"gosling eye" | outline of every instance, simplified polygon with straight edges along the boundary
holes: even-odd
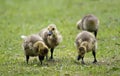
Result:
[[[56,28],[52,28],[53,32],[55,29]]]

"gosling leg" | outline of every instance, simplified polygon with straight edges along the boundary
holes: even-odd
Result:
[[[42,61],[44,60],[44,56],[39,56],[39,60],[42,66]]]
[[[27,56],[26,54],[26,61],[28,65],[29,58],[28,54]]]
[[[51,50],[51,55],[50,59],[53,59],[53,56],[54,48],[51,48],[50,52]]]
[[[94,59],[93,63],[96,63],[97,61],[96,57],[96,53],[93,49],[92,53],[94,57]]]
[[[94,33],[95,37],[97,37],[97,29]]]

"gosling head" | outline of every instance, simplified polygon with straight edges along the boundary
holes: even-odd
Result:
[[[55,34],[56,30],[56,25],[54,24],[50,24],[48,27],[48,35],[50,36],[54,34]]]
[[[84,57],[86,49],[86,47],[84,46],[80,46],[79,48],[77,60],[79,60],[83,57]]]

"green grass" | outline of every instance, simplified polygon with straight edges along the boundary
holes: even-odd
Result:
[[[120,0],[1,0],[0,3],[0,76],[119,76],[120,74],[120,14],[120,8],[119,6]],[[34,33],[38,33],[42,28],[46,27],[46,26],[51,23],[55,23],[56,24],[58,29],[61,33],[63,37],[63,40],[61,44],[55,49],[54,54],[55,61],[48,61],[44,60],[42,67],[39,62],[38,58],[30,58],[29,64],[26,64],[25,59],[24,53],[21,47],[22,41],[23,40],[19,37],[22,35],[29,35]],[[85,61],[86,65],[81,65],[81,63],[80,62],[76,62],[77,50],[75,46],[74,45],[75,38],[76,36],[79,32],[76,27],[76,22],[85,15],[90,13],[94,14],[98,17],[100,21],[98,36],[97,35],[98,41],[97,57],[98,63],[96,64],[92,64],[93,58],[92,54],[91,53],[87,53],[85,57]]]

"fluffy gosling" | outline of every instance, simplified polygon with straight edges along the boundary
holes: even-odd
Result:
[[[78,50],[78,55],[77,60],[80,61],[78,60],[82,59],[82,62],[80,63],[84,64],[84,57],[85,53],[92,51],[93,57],[94,55],[94,59],[93,63],[96,63],[97,62],[96,55],[97,41],[94,35],[91,33],[87,31],[83,31],[79,33],[76,38],[75,43]]]
[[[98,19],[95,15],[91,14],[87,14],[89,15],[84,16],[82,19],[77,22],[77,28],[83,30],[89,31],[90,32],[94,32],[95,37],[97,37],[98,28],[99,24],[99,20]]]
[[[48,47],[49,49],[50,47],[51,55],[50,59],[53,59],[53,54],[55,47],[59,45],[59,44],[62,40],[62,36],[61,35],[57,29],[55,24],[52,24],[48,25],[48,27],[40,31],[39,34],[43,39],[45,43]]]
[[[24,41],[22,45],[23,48],[25,53],[27,65],[28,63],[30,55],[31,57],[38,56],[38,57],[40,61],[42,66],[42,61],[44,60],[44,56],[47,56],[48,52],[48,48],[45,44],[42,39],[39,35],[31,35],[29,36],[21,36],[21,37]]]

